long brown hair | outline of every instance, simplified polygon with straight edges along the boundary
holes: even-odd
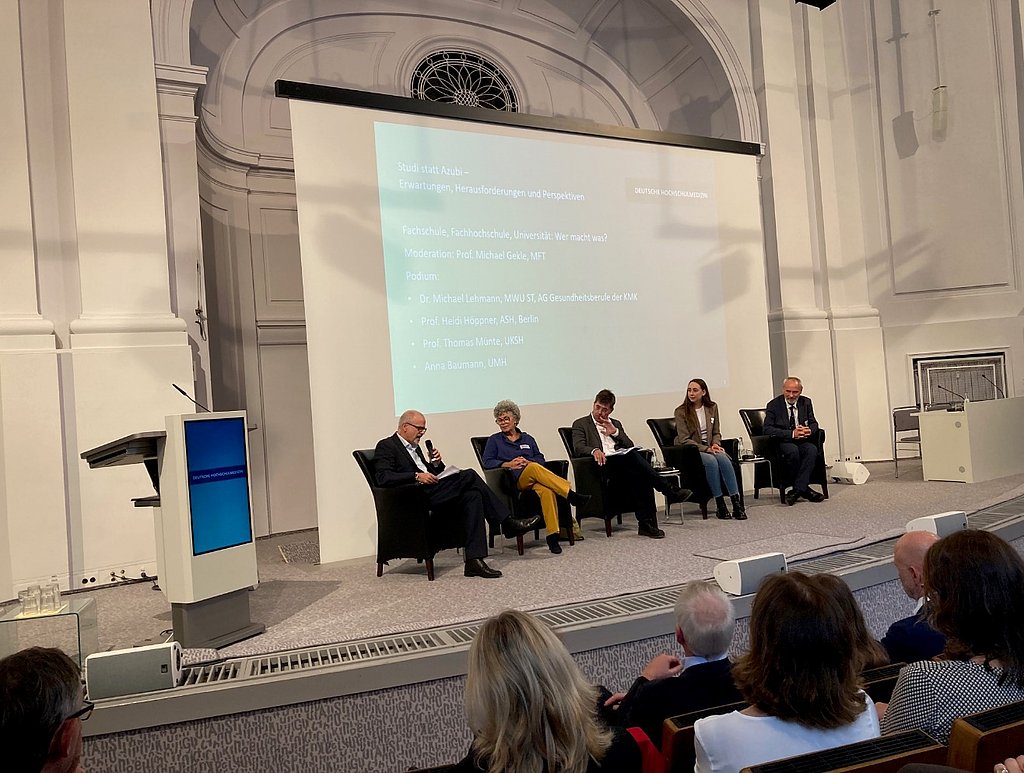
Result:
[[[684,400],[683,405],[683,411],[685,420],[691,431],[699,430],[699,421],[697,417],[695,409],[687,394]],[[706,408],[711,408],[715,406],[715,402],[711,399],[709,390],[705,381],[699,378],[695,378],[688,381],[687,387],[691,383],[696,383],[704,392],[701,401],[701,405]]]
[[[869,632],[861,609],[849,586],[839,577],[829,574],[818,574],[811,578],[820,584],[841,604],[855,631],[856,654],[862,659],[858,671],[889,665],[890,659],[885,649]]]
[[[736,665],[733,672],[735,682],[746,700],[766,714],[814,728],[829,729],[851,724],[866,708],[866,700],[858,685],[859,658],[856,653],[855,632],[841,605],[822,585],[803,573],[794,572],[769,577],[758,591],[753,602],[750,624],[750,650]]]
[[[947,636],[945,653],[948,658],[964,660],[981,655],[986,661],[999,660],[1003,668],[1000,683],[1010,679],[1019,687],[1024,687],[1024,562],[1014,548],[993,533],[977,530],[963,530],[949,535],[932,545],[926,554],[923,567],[925,591],[930,602],[930,621],[935,629]]]

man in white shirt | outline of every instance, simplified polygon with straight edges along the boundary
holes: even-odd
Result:
[[[634,444],[625,432],[620,421],[610,418],[615,406],[615,394],[605,388],[596,395],[591,414],[578,419],[572,424],[573,452],[578,456],[591,456],[601,469],[601,473],[614,489],[623,489],[622,505],[633,509],[638,521],[638,534],[659,540],[665,536],[664,531],[658,528],[654,489],[671,497],[679,494],[679,486],[671,479],[664,478],[656,472],[644,454],[632,449]]]

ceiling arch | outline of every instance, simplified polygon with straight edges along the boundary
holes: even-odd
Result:
[[[200,96],[200,133],[209,148],[229,161],[286,169],[292,165],[287,105],[273,95],[273,81],[282,78],[408,96],[411,72],[423,56],[445,46],[462,47],[484,54],[504,67],[521,93],[520,111],[537,115],[583,118],[607,124],[756,141],[758,125],[743,67],[728,36],[700,0],[370,0],[341,4],[327,0],[155,0],[154,8],[175,5],[180,10],[160,12],[172,20],[190,8],[189,63],[209,68],[208,81]],[[165,50],[180,51],[180,33],[167,32]]]

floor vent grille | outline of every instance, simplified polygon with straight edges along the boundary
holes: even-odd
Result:
[[[184,668],[183,687],[196,687],[243,679],[250,679],[376,661],[392,657],[458,648],[470,644],[479,628],[479,622],[363,641],[329,645]],[[603,622],[634,615],[672,612],[680,585],[595,601],[584,602],[538,611],[538,616],[557,629]],[[844,573],[890,560],[896,539],[892,538],[838,553],[792,563],[791,568],[810,573]],[[992,529],[1020,519],[1024,514],[1024,496],[968,516],[971,528]]]

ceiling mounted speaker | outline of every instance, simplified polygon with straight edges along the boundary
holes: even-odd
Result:
[[[816,8],[822,10],[832,5],[837,0],[795,0],[796,4],[806,4]]]

